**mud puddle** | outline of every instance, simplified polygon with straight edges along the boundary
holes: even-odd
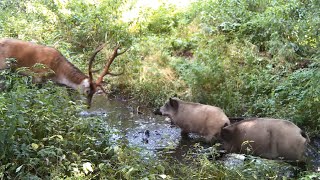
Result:
[[[104,118],[110,127],[116,131],[120,132],[123,136],[118,138],[124,138],[128,141],[130,145],[137,146],[149,151],[159,150],[171,146],[175,146],[179,143],[180,139],[180,129],[172,126],[168,120],[163,117],[159,116],[154,116],[151,111],[147,112],[141,113],[138,106],[134,106],[130,104],[125,101],[113,99],[108,99],[102,96],[96,96],[92,105],[92,108],[86,111],[83,111],[79,114],[82,116],[100,116]]]
[[[143,153],[155,156],[161,155],[170,156],[175,159],[179,160],[183,160],[185,155],[188,153],[200,154],[199,153],[212,155],[212,146],[202,143],[204,139],[192,133],[188,139],[180,137],[180,129],[170,124],[170,120],[165,118],[165,117],[153,115],[152,110],[145,110],[141,111],[140,107],[126,101],[119,99],[109,99],[101,95],[96,95],[93,101],[92,108],[86,111],[81,111],[80,116],[102,116],[108,124],[114,131],[119,133],[114,135],[113,139],[117,140],[121,139],[127,141],[130,146],[139,147],[143,150]],[[311,144],[313,149],[309,154],[312,158],[312,163],[314,167],[315,171],[320,171],[320,157],[319,153],[320,147],[320,138],[318,138],[313,140]],[[230,168],[243,164],[245,157],[241,157],[239,161],[239,155],[227,155],[222,160],[225,166],[230,166]],[[197,148],[199,144],[202,148]]]

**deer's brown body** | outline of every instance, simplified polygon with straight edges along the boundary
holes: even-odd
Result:
[[[28,67],[32,68],[36,63],[42,64],[54,71],[54,74],[52,74],[47,77],[39,77],[42,78],[49,78],[58,83],[63,84],[77,90],[84,91],[89,87],[89,77],[84,74],[76,67],[67,60],[58,50],[54,48],[23,41],[19,40],[11,39],[4,39],[0,41],[0,69],[3,69],[7,67],[5,62],[6,58],[16,58],[16,63],[15,67]],[[38,73],[40,73],[43,71],[47,71],[47,69],[32,69]]]
[[[101,46],[95,51],[90,59],[89,66],[89,77],[82,72],[76,67],[67,60],[57,49],[51,47],[40,45],[34,43],[13,39],[0,39],[0,70],[7,68],[6,58],[15,58],[16,62],[13,67],[17,68],[22,67],[29,67],[33,71],[40,74],[40,77],[38,76],[36,81],[42,81],[45,79],[52,79],[54,82],[65,85],[79,91],[87,96],[88,100],[88,104],[90,107],[92,96],[97,91],[97,87],[101,87],[101,83],[105,75],[110,74],[109,69],[110,65],[116,57],[124,52],[118,54],[119,44],[115,49],[112,56],[104,69],[104,71],[96,82],[93,82],[91,69],[93,61],[96,55],[104,46]],[[41,78],[41,74],[45,74],[48,69],[44,68],[34,68],[33,66],[38,63],[42,64],[53,71],[50,75],[46,75]]]

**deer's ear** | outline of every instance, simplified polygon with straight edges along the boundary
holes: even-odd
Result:
[[[170,106],[172,106],[176,111],[179,107],[179,103],[177,99],[171,98],[169,100]]]

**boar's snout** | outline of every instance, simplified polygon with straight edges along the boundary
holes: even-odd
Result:
[[[156,115],[162,115],[162,113],[159,108],[157,109],[155,109],[153,113]]]

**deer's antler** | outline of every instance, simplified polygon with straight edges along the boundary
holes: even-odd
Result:
[[[109,75],[107,74],[115,76],[118,75],[120,75],[124,72],[116,74],[109,72],[109,69],[111,65],[117,56],[121,55],[127,51],[128,49],[123,50],[125,51],[119,52],[119,50],[121,46],[118,43],[114,49],[112,54],[109,59],[108,62],[104,68],[102,72],[98,78],[96,82],[96,85],[101,87],[101,83],[103,80],[104,76]]]
[[[90,56],[89,63],[88,71],[89,77],[89,81],[92,82],[93,82],[93,76],[92,65],[95,58],[99,51],[100,52],[105,46],[105,44],[100,45],[98,48],[95,49],[95,50],[91,57]]]

